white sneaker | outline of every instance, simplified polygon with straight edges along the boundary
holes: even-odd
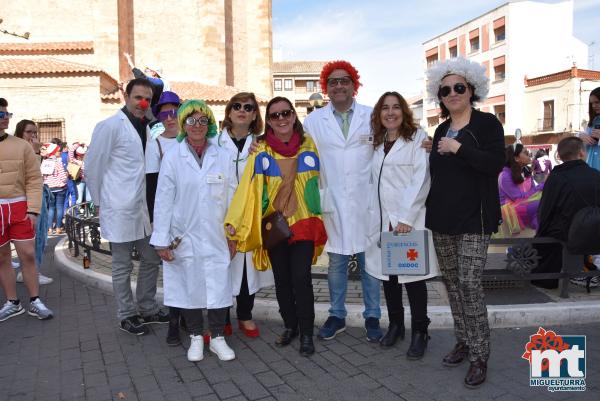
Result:
[[[221,361],[227,361],[235,359],[235,353],[228,345],[225,340],[226,339],[222,336],[211,338],[209,347],[210,351],[216,354]]]
[[[24,282],[22,273],[20,270],[17,274],[16,278],[16,282],[18,283],[22,283]]]
[[[12,265],[12,266],[14,269],[18,269],[20,266],[20,262],[11,261]]]
[[[190,346],[187,353],[187,359],[192,362],[202,361],[203,357],[203,353],[204,345],[203,336],[201,335],[193,336],[195,335],[190,335],[191,341]]]
[[[30,303],[28,314],[31,316],[37,317],[40,320],[45,320],[53,318],[53,312],[45,306],[41,300],[38,297],[36,300]]]
[[[44,285],[51,284],[53,281],[53,279],[44,275],[40,273],[39,274],[39,285]]]

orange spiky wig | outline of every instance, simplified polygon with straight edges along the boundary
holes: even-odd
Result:
[[[327,94],[327,80],[329,76],[334,70],[339,69],[345,70],[350,76],[354,84],[354,91],[353,96],[357,96],[356,95],[358,91],[358,87],[363,85],[360,82],[360,76],[357,71],[355,67],[348,62],[343,60],[338,60],[329,62],[324,65],[320,75],[320,83],[321,89],[324,94]]]

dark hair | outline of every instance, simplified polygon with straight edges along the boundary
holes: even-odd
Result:
[[[524,180],[523,175],[523,167],[516,162],[515,158],[519,156],[525,149],[521,142],[513,145],[508,145],[505,149],[505,166],[511,168],[511,176],[514,183],[517,184],[523,183]]]
[[[402,122],[399,128],[399,134],[402,139],[407,142],[411,141],[415,132],[416,132],[419,127],[414,121],[412,113],[406,101],[398,92],[392,91],[388,91],[381,96],[375,105],[371,117],[371,129],[374,136],[374,147],[376,148],[385,141],[386,129],[381,122],[381,113],[384,101],[387,96],[393,96],[397,98],[401,107],[402,115]]]
[[[4,98],[0,98],[0,107],[8,107],[8,103],[6,99]]]
[[[475,102],[480,100],[480,97],[475,94],[475,87],[471,83],[467,82],[466,78],[460,75],[456,74],[450,74],[443,77],[442,80],[450,75],[456,75],[462,77],[465,81],[472,94],[469,100],[472,106]],[[441,112],[440,114],[441,118],[445,119],[449,118],[450,114],[449,110],[445,106],[442,101],[441,90],[441,85],[438,89],[437,97],[438,97]]]
[[[591,127],[594,119],[597,115],[592,108],[591,100],[590,98],[589,105],[589,116],[588,127]],[[591,91],[590,96],[595,96],[600,102],[600,87],[597,87]]]
[[[145,87],[150,89],[153,94],[153,88],[150,82],[150,81],[145,78],[136,78],[130,81],[129,81],[126,87],[126,91],[127,95],[130,95],[132,91],[134,86],[140,86]]]
[[[23,135],[25,130],[28,125],[33,125],[37,127],[37,126],[33,121],[25,119],[19,121],[16,126],[15,129],[14,136],[19,138],[23,138]]]
[[[295,120],[293,127],[293,131],[299,133],[301,138],[302,143],[304,139],[304,130],[302,124],[299,119],[297,115],[296,111],[293,105],[290,100],[285,97],[277,96],[270,100],[267,105],[265,111],[265,121],[269,120],[268,116],[270,107],[274,104],[281,101],[285,102],[289,105],[290,109],[294,112]],[[265,134],[270,131],[272,132],[272,128],[268,125],[265,130]],[[260,140],[264,139],[264,135],[261,135]]]
[[[225,110],[225,116],[223,122],[222,120],[221,129],[227,128],[229,130],[231,129],[233,124],[229,115],[231,111],[233,104],[237,102],[241,102],[250,100],[255,107],[256,117],[251,123],[249,129],[250,133],[254,135],[260,135],[264,128],[264,123],[260,111],[259,105],[253,92],[242,92],[238,93],[231,98],[227,104]]]
[[[557,152],[560,159],[564,162],[578,159],[580,152],[584,151],[585,147],[584,143],[580,138],[576,137],[568,137],[563,139],[558,143],[557,148]]]
[[[535,159],[537,159],[544,156],[547,156],[547,154],[545,150],[544,149],[540,149],[536,152],[535,157]]]

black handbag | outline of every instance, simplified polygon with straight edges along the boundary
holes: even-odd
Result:
[[[286,218],[281,211],[276,211],[263,219],[261,227],[262,242],[263,248],[269,250],[282,242],[292,237],[292,233]]]
[[[262,248],[269,250],[282,242],[289,239],[292,235],[292,233],[286,218],[281,211],[277,211],[262,219],[261,229],[262,243]]]

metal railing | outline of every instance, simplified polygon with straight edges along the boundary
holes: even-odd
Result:
[[[65,216],[65,227],[68,239],[68,247],[70,252],[73,257],[78,257],[83,250],[84,256],[84,264],[91,261],[92,251],[107,255],[111,255],[110,248],[102,247],[99,218],[96,214],[96,209],[92,203],[88,202],[75,205],[67,209]]]

